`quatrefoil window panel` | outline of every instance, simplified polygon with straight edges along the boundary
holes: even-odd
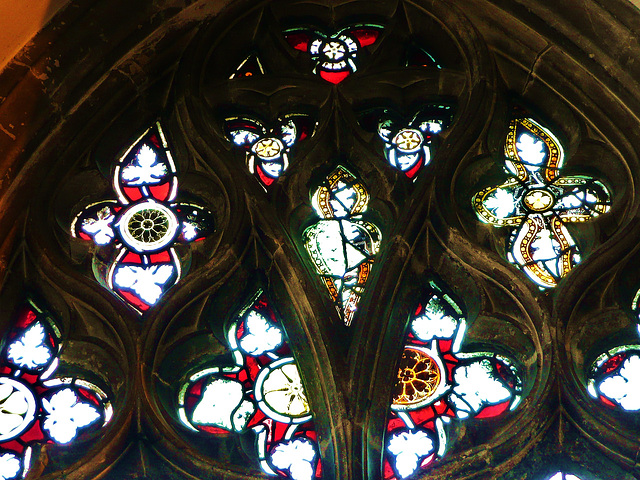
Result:
[[[506,357],[492,352],[466,352],[462,349],[467,323],[462,304],[441,282],[432,280],[411,318],[403,352],[400,361],[385,435],[384,480],[413,478],[445,455],[448,447],[448,426],[452,421],[494,417],[515,409],[521,400],[522,381],[513,361]]]
[[[197,371],[181,386],[178,396],[178,414],[184,425],[191,430],[208,435],[228,435],[232,433],[252,433],[254,437],[254,450],[246,453],[258,459],[264,473],[294,480],[312,480],[321,477],[321,466],[313,417],[298,367],[287,342],[286,334],[269,301],[264,294],[259,293],[246,309],[232,322],[227,331],[227,339],[234,365],[216,365]]]
[[[581,253],[565,224],[586,222],[609,211],[611,201],[609,191],[599,180],[586,176],[562,176],[560,172],[564,162],[564,151],[560,142],[552,132],[531,118],[519,118],[511,121],[505,144],[505,169],[511,176],[501,184],[485,188],[473,196],[472,204],[479,219],[495,227],[509,228],[511,232],[507,247],[507,259],[519,268],[542,289],[555,287],[560,279],[568,274],[581,260]]]
[[[68,445],[86,434],[96,431],[107,424],[113,415],[111,403],[105,392],[92,383],[78,377],[59,377],[55,375],[59,362],[59,356],[63,347],[60,330],[52,316],[32,301],[28,301],[20,310],[16,322],[5,338],[5,345],[0,354],[0,477],[4,480],[23,479],[29,472],[33,447],[37,444],[49,444]]]
[[[213,216],[207,209],[195,204],[177,202],[178,180],[174,161],[161,125],[157,122],[139,137],[124,153],[115,167],[113,175],[113,187],[118,200],[106,200],[88,205],[75,218],[71,227],[71,234],[75,237],[91,241],[99,248],[110,249],[112,260],[105,274],[95,267],[96,278],[136,311],[143,313],[158,302],[165,292],[178,282],[183,275],[182,266],[174,247],[175,243],[188,243],[202,240],[213,231]]]

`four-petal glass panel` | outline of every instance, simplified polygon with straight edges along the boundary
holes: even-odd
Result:
[[[511,121],[505,145],[505,159],[506,169],[512,176],[500,185],[487,187],[474,195],[472,201],[476,214],[484,222],[497,227],[506,227],[511,229],[507,250],[507,259],[521,269],[542,289],[555,287],[560,279],[569,273],[581,259],[579,249],[566,227],[566,223],[586,222],[608,211],[610,207],[610,194],[606,187],[598,180],[585,176],[560,176],[564,158],[563,148],[557,138],[548,130],[531,118],[519,118]]]
[[[452,419],[483,418],[495,417],[516,407],[521,399],[521,382],[518,372],[509,359],[496,353],[486,352],[462,353],[461,348],[466,328],[466,320],[460,302],[439,282],[431,281],[425,294],[411,318],[404,348],[399,365],[385,437],[384,480],[412,478],[439,458],[443,457],[447,448],[447,425]]]
[[[6,480],[21,479],[25,477],[30,467],[33,444],[40,443],[68,444],[84,433],[94,431],[107,424],[112,416],[112,406],[105,393],[95,385],[79,378],[53,377],[58,365],[58,358],[62,347],[59,330],[52,317],[33,302],[28,302],[21,310],[14,328],[9,332],[0,356],[0,478]]]
[[[91,240],[100,247],[111,246],[115,247],[114,257],[105,274],[96,269],[96,277],[138,312],[144,312],[157,303],[164,293],[180,279],[182,272],[181,263],[173,247],[176,242],[186,243],[201,240],[213,230],[213,219],[211,213],[197,205],[176,202],[178,183],[175,165],[160,123],[156,123],[131,145],[121,158],[114,171],[113,184],[118,200],[108,200],[89,205],[76,216],[72,224],[71,233],[74,237]]]
[[[231,432],[239,433],[252,432],[255,436],[255,451],[248,453],[257,457],[264,472],[270,475],[276,475],[295,480],[311,480],[321,477],[321,467],[312,415],[300,374],[280,322],[265,296],[260,293],[249,307],[236,318],[227,331],[227,338],[234,364],[230,366],[214,366],[196,372],[180,388],[178,400],[178,412],[183,424],[192,430],[215,435],[225,435]]]

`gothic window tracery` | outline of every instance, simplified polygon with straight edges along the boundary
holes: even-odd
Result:
[[[235,0],[228,9],[216,1],[169,9],[138,24],[151,48],[135,47],[112,71],[132,84],[103,76],[93,92],[113,94],[109,101],[91,101],[99,128],[85,112],[86,129],[70,107],[74,132],[49,130],[34,160],[47,157],[51,176],[20,209],[24,232],[7,237],[14,262],[0,301],[26,285],[52,300],[69,337],[59,384],[44,385],[33,395],[40,413],[33,413],[15,366],[35,370],[56,356],[42,341],[54,328],[33,326],[5,342],[5,380],[0,385],[0,410],[6,421],[0,432],[27,445],[52,440],[51,449],[33,446],[32,471],[55,477],[78,471],[75,478],[268,478],[361,480],[440,477],[569,480],[594,478],[626,480],[635,474],[637,389],[640,353],[636,337],[630,338],[628,292],[614,293],[625,281],[637,289],[633,272],[635,202],[631,193],[640,173],[634,159],[634,138],[603,112],[625,120],[618,89],[577,88],[566,59],[554,57],[553,36],[523,14],[492,1],[465,2],[265,1],[245,7]],[[28,461],[0,442],[0,477],[20,478]],[[52,445],[86,433],[96,439],[89,456],[73,444],[65,455]],[[23,438],[25,417],[41,418],[43,438]],[[59,434],[54,426],[57,412],[85,413]],[[557,452],[582,460],[576,471],[550,461]],[[511,104],[530,104],[537,115],[511,116]],[[77,366],[87,367],[87,381],[65,373]],[[515,39],[512,14],[528,29]],[[606,100],[580,97],[598,91]],[[534,51],[541,44],[551,44],[549,53]]]

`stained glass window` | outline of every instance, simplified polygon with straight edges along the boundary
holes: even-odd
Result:
[[[494,417],[515,408],[521,400],[521,380],[513,362],[504,356],[489,352],[463,352],[461,348],[467,326],[466,316],[461,305],[441,282],[431,281],[422,301],[418,304],[410,320],[408,333],[399,366],[385,438],[384,476],[386,480],[412,478],[439,458],[445,455],[448,441],[447,426],[453,419],[482,418]]]
[[[453,114],[451,106],[447,105],[432,105],[421,109],[409,119],[404,119],[398,115],[386,110],[381,116],[378,124],[378,134],[384,143],[384,155],[391,166],[401,171],[410,179],[415,179],[422,168],[429,163],[435,152],[439,135],[450,125]]]
[[[575,475],[570,474],[566,474],[562,472],[558,472],[554,475],[552,476],[547,480],[581,480],[580,478]]]
[[[178,183],[175,165],[161,126],[159,122],[150,128],[127,149],[114,169],[113,186],[118,199],[102,201],[88,205],[75,218],[71,227],[71,234],[75,237],[92,241],[100,248],[109,249],[113,259],[104,273],[99,267],[94,268],[97,278],[133,308],[142,313],[157,303],[164,293],[180,279],[182,274],[181,262],[173,247],[176,242],[187,243],[201,240],[213,230],[213,219],[210,212],[195,204],[176,202]]]
[[[520,268],[542,289],[554,287],[581,259],[580,252],[565,224],[586,222],[608,211],[610,207],[610,195],[607,189],[599,180],[586,176],[561,176],[560,172],[564,161],[563,147],[553,133],[531,118],[519,118],[511,121],[505,144],[505,169],[511,176],[500,185],[487,187],[474,195],[472,203],[477,215],[482,221],[494,226],[510,228],[511,232],[507,248],[507,259]]]
[[[588,383],[588,390],[591,396],[612,407],[617,407],[629,411],[640,411],[640,341],[635,345],[627,345],[614,348],[603,354],[592,365]]]
[[[326,180],[314,193],[312,199],[313,208],[321,220],[306,229],[303,235],[304,244],[336,307],[346,325],[350,325],[370,274],[374,259],[380,247],[381,233],[377,226],[363,219],[362,215],[366,210],[369,199],[368,193],[364,186],[356,177],[340,165],[328,176]]]
[[[330,35],[307,29],[292,29],[285,32],[285,37],[291,47],[309,54],[315,63],[314,72],[327,81],[336,84],[342,81],[358,69],[358,56],[361,49],[375,43],[384,27],[377,25],[353,25]]]
[[[321,477],[321,467],[311,410],[297,365],[288,344],[282,325],[264,294],[260,294],[236,319],[227,330],[227,339],[234,363],[232,366],[212,366],[195,372],[180,389],[178,401],[180,418],[187,428],[207,434],[222,435],[232,432],[240,433],[251,431],[255,434],[255,450],[249,454],[258,458],[262,469],[266,474],[299,480],[310,480]]]
[[[54,375],[58,366],[62,346],[59,329],[50,314],[29,300],[21,309],[14,327],[8,334],[0,358],[0,477],[6,480],[20,479],[25,477],[30,468],[33,445],[39,443],[52,443],[65,445],[86,434],[96,430],[108,423],[113,413],[110,401],[102,390],[92,383],[78,377],[58,377]]]
[[[265,189],[273,184],[285,171],[289,165],[291,149],[299,142],[313,135],[313,126],[308,116],[304,115],[288,115],[283,119],[279,120],[273,128],[267,128],[258,120],[242,117],[228,118],[225,122],[225,127],[227,138],[233,145],[246,151],[246,163],[249,171],[261,184]]]
[[[264,70],[260,61],[259,57],[255,54],[251,54],[241,62],[234,73],[230,77],[230,79],[246,77],[250,77],[256,75],[264,75]]]

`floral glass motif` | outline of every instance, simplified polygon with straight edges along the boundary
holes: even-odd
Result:
[[[306,229],[303,235],[304,244],[336,307],[346,325],[350,325],[370,274],[374,259],[379,250],[381,239],[381,233],[377,226],[362,219],[362,213],[366,210],[369,199],[369,195],[363,184],[352,174],[342,166],[338,166],[312,196],[312,205],[321,220]]]
[[[0,358],[0,478],[4,480],[23,479],[30,467],[33,444],[38,443],[69,444],[84,433],[97,430],[106,424],[112,416],[112,407],[105,393],[93,384],[78,378],[52,377],[58,365],[58,357],[62,347],[59,330],[50,315],[36,306],[33,302],[29,302],[21,308],[14,328],[8,333]]]
[[[401,171],[410,179],[415,179],[422,168],[430,162],[436,147],[436,141],[440,133],[450,125],[452,117],[452,108],[447,105],[433,105],[420,110],[409,120],[404,120],[389,112],[385,112],[381,117],[378,126],[378,134],[384,142],[384,155],[391,166]]]
[[[196,373],[180,389],[178,401],[180,420],[191,430],[217,435],[227,435],[231,432],[240,433],[251,431],[255,434],[255,450],[262,469],[266,473],[296,480],[310,480],[321,477],[321,469],[316,437],[311,411],[297,365],[286,340],[285,332],[264,294],[259,294],[250,307],[240,314],[227,330],[227,340],[231,349],[234,365],[207,368]]]
[[[511,121],[505,147],[505,162],[507,172],[513,175],[500,185],[488,187],[475,194],[472,203],[477,215],[482,221],[497,227],[507,227],[512,230],[507,249],[507,259],[520,268],[542,289],[554,287],[581,259],[578,248],[565,225],[567,223],[586,222],[610,209],[610,194],[602,182],[586,176],[560,176],[564,155],[561,144],[551,132],[530,118],[519,118]]]
[[[305,29],[294,29],[284,32],[286,40],[293,48],[310,54],[312,60],[316,63],[313,72],[319,75],[325,80],[337,85],[357,69],[359,50],[376,42],[383,27],[376,25],[354,25],[343,29],[331,35],[326,35],[322,32]]]
[[[432,280],[422,302],[418,305],[410,321],[404,349],[399,365],[390,413],[386,430],[384,464],[384,480],[413,477],[445,454],[447,446],[447,425],[452,419],[483,418],[494,417],[515,408],[521,400],[521,382],[514,366],[506,357],[488,352],[462,353],[461,349],[466,327],[465,316],[459,304],[445,288]]]
[[[130,146],[121,158],[114,171],[113,184],[118,200],[108,200],[89,205],[74,219],[71,229],[72,236],[93,241],[97,246],[115,248],[114,258],[105,275],[96,273],[99,282],[105,280],[108,287],[139,312],[144,312],[157,303],[163,294],[181,278],[181,265],[173,246],[175,242],[186,243],[201,240],[213,230],[213,221],[211,213],[197,205],[175,202],[178,186],[175,166],[159,121]]]
[[[313,134],[313,129],[308,117],[304,115],[289,115],[277,123],[275,127],[269,129],[257,120],[242,117],[228,118],[225,122],[225,132],[228,139],[236,146],[242,148],[246,151],[246,157],[247,167],[265,189],[274,183],[284,172],[288,168],[291,149],[299,142]]]

